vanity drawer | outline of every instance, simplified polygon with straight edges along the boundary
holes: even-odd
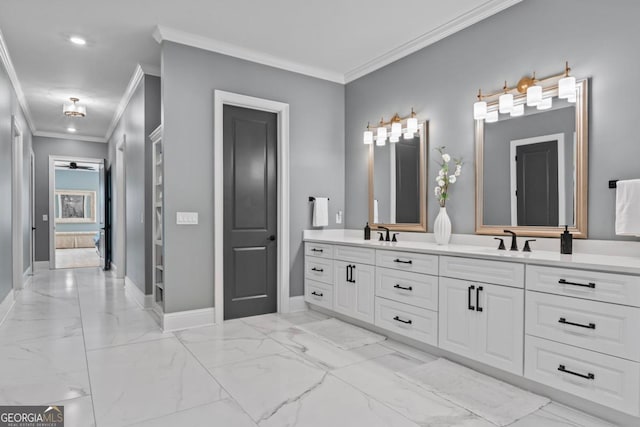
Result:
[[[524,265],[519,263],[476,259],[468,258],[440,256],[440,276],[479,282],[489,283],[522,288],[524,287]]]
[[[305,245],[305,256],[311,256],[332,259],[333,257],[333,245],[320,243],[307,242]]]
[[[438,313],[436,312],[411,306],[382,298],[376,296],[375,305],[375,325],[398,334],[432,345],[437,345],[438,319]]]
[[[364,248],[349,246],[334,246],[334,259],[349,262],[360,263],[365,264],[374,265],[375,261],[375,253],[374,249]]]
[[[640,323],[640,308],[630,307],[529,291],[526,296],[526,332],[529,334],[623,358],[640,362],[640,342],[637,338],[637,330]]]
[[[334,270],[333,265],[333,260],[329,260],[325,259],[307,256],[305,259],[305,276],[306,278],[322,282],[332,285],[333,283]]]
[[[305,282],[305,301],[311,304],[314,304],[321,307],[332,310],[333,308],[333,287],[330,285],[312,280],[307,279]]]
[[[376,296],[382,297],[396,301],[431,310],[437,311],[438,307],[438,277],[377,267],[375,276],[376,286]]]
[[[640,414],[640,364],[626,360],[527,335],[525,341],[525,377],[598,403],[636,416]]]
[[[419,254],[417,253],[394,251],[378,250],[376,252],[376,265],[382,267],[419,273],[427,274],[438,275],[438,255]]]
[[[579,270],[528,265],[526,273],[527,289],[556,294],[633,306],[640,307],[640,276],[635,276]]]

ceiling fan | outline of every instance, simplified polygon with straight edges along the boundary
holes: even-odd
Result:
[[[66,169],[75,170],[97,170],[92,166],[80,165],[79,166],[77,162],[72,161],[67,164],[56,164],[56,168]]]

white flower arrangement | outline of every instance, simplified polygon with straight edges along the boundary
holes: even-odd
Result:
[[[434,190],[436,198],[437,198],[441,207],[446,207],[446,202],[449,198],[449,185],[453,184],[456,182],[462,171],[462,159],[453,159],[455,166],[452,174],[450,174],[450,168],[449,164],[453,158],[449,154],[445,153],[445,145],[434,149],[440,153],[441,161],[435,160],[440,165],[440,169],[436,178],[437,185]]]

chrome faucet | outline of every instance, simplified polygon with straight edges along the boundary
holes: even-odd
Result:
[[[391,241],[390,235],[390,231],[389,228],[383,226],[379,226],[378,229],[387,231],[386,232],[385,234],[385,238],[384,240],[388,242]]]
[[[516,236],[517,238],[516,233],[510,230],[502,230],[506,233],[511,234],[512,238],[510,251],[518,251]]]

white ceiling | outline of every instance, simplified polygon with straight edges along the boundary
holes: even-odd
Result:
[[[105,140],[112,129],[136,66],[141,63],[145,72],[158,73],[160,64],[160,46],[152,37],[155,30],[157,40],[170,40],[237,56],[263,63],[342,83],[351,81],[516,3],[522,0],[406,0],[391,8],[393,2],[378,0],[179,0],[118,0],[73,2],[58,0],[1,0],[0,5],[0,30],[24,96],[23,102],[28,108],[36,134],[64,134],[71,123],[79,130],[73,137],[89,137],[96,140]],[[79,97],[88,109],[87,118],[70,120],[62,115],[62,103],[71,96]],[[82,47],[68,43],[69,35],[78,35],[87,39],[89,45]]]

